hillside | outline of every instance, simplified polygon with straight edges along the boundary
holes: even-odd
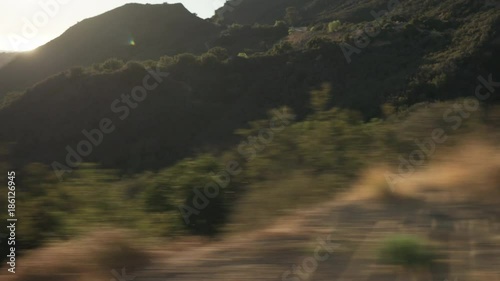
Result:
[[[0,53],[0,69],[14,59],[17,55],[16,53]]]
[[[0,139],[12,144],[12,157],[19,166],[33,161],[45,163],[63,159],[67,153],[64,147],[76,145],[82,138],[82,130],[96,128],[101,117],[113,116],[109,105],[123,93],[131,92],[136,82],[140,84],[145,74],[144,68],[157,67],[171,74],[128,119],[86,160],[132,171],[161,168],[200,151],[219,150],[234,142],[233,132],[250,121],[264,117],[268,109],[286,105],[293,109],[301,119],[309,112],[308,100],[310,91],[327,81],[333,86],[334,97],[329,105],[361,111],[365,120],[381,116],[384,103],[401,108],[420,102],[451,99],[473,95],[480,77],[500,77],[498,67],[500,38],[499,33],[499,10],[453,1],[434,3],[413,0],[412,5],[422,9],[422,13],[409,13],[403,9],[394,10],[394,15],[384,18],[383,30],[364,47],[346,57],[344,43],[356,48],[356,35],[366,24],[344,23],[334,32],[329,32],[326,26],[308,21],[316,30],[286,34],[282,25],[270,26],[230,26],[211,44],[218,47],[198,56],[183,54],[163,57],[156,61],[144,62],[140,68],[111,61],[95,65],[85,70],[61,73],[43,81],[28,90],[24,96],[16,95],[0,113]],[[80,35],[87,27],[89,36],[93,30],[115,16],[124,19],[130,18],[129,13],[150,9],[152,14],[160,16],[162,10],[180,9],[184,13],[177,13],[173,20],[181,17],[191,22],[192,18],[180,5],[161,5],[162,9],[152,6],[128,5],[96,18],[83,22],[39,50],[49,52],[55,46]],[[122,46],[102,52],[102,61],[106,54],[115,57],[123,50],[143,51],[134,54],[143,58],[160,56],[159,40],[156,44],[145,44],[154,38],[162,38],[149,31],[138,33],[137,46]],[[90,62],[93,53],[84,48],[70,52],[83,52],[66,60],[60,55],[61,64],[70,65],[83,58]],[[347,7],[334,5],[331,10],[324,10],[322,14],[350,13]],[[8,72],[23,59],[18,59],[1,71]],[[182,37],[168,43],[178,46],[186,43]],[[440,13],[440,20],[426,20],[432,13]],[[181,31],[178,36],[188,36],[190,41],[201,39]],[[213,26],[200,20],[192,21],[212,30]],[[50,74],[50,67],[30,69]],[[494,103],[499,97],[492,96],[485,103]],[[234,56],[243,50],[248,58]],[[115,43],[120,41],[120,35],[110,39]],[[378,7],[377,1],[370,2],[373,8]],[[16,75],[16,79],[25,79],[26,75]],[[172,25],[165,25],[165,29],[176,28]],[[99,33],[91,36],[104,36]]]
[[[22,90],[45,78],[74,66],[88,66],[94,63],[98,63],[112,57],[127,60],[137,60],[158,59],[161,55],[175,54],[185,52],[199,53],[206,50],[205,43],[219,33],[217,27],[197,17],[191,13],[180,4],[143,5],[138,4],[128,4],[98,16],[84,20],[69,29],[59,37],[32,52],[19,55],[16,59],[0,70],[0,95],[15,90]]]
[[[272,24],[277,20],[285,19],[295,26],[308,26],[319,23],[326,23],[333,20],[339,20],[343,22],[354,23],[368,22],[374,20],[371,12],[390,11],[391,15],[399,18],[404,17],[408,20],[412,18],[417,19],[434,18],[434,20],[442,20],[454,22],[463,20],[463,17],[482,10],[495,9],[494,1],[484,0],[474,1],[470,0],[444,1],[432,0],[428,1],[412,0],[389,1],[381,0],[278,0],[274,1],[256,0],[240,0],[236,1],[228,1],[224,6],[217,10],[212,20],[226,24],[252,24],[256,23],[265,24]],[[292,8],[288,13],[287,8]]]
[[[492,185],[498,183],[493,172],[500,167],[499,149],[477,144],[461,148],[476,152],[473,158],[465,152],[453,157],[453,164],[442,161],[433,162],[433,167],[439,170],[438,174],[428,171],[417,173],[411,180],[392,195],[381,193],[377,186],[384,179],[379,170],[362,178],[353,189],[333,198],[327,198],[324,203],[295,210],[274,220],[271,216],[269,226],[261,227],[250,226],[251,230],[227,233],[213,240],[191,237],[168,240],[144,241],[144,232],[104,229],[92,230],[83,237],[51,244],[28,253],[19,260],[33,270],[19,272],[18,281],[63,279],[69,281],[85,279],[98,280],[117,276],[117,272],[139,281],[174,279],[183,281],[212,280],[368,280],[380,281],[408,279],[413,276],[417,280],[495,280],[499,273],[498,260],[500,250],[498,197],[492,198],[478,190],[466,188],[466,184],[477,184],[475,176],[478,172],[484,176],[480,181]],[[378,256],[381,247],[392,237],[406,237],[417,237],[423,243],[429,243],[437,255],[436,261],[430,266],[412,270],[404,270],[398,265],[385,264]],[[462,182],[453,175],[459,171],[468,179]],[[433,185],[432,197],[427,190],[429,185]],[[1,281],[12,279],[0,276]],[[470,165],[461,169],[460,164]],[[492,204],[484,205],[485,200]]]
[[[172,278],[177,280],[276,280],[313,253],[315,240],[339,224],[336,242],[343,245],[339,253],[306,276],[289,276],[288,280],[393,280],[398,274],[401,280],[455,280],[492,280],[499,268],[494,259],[498,254],[500,138],[500,9],[485,0],[413,0],[388,2],[380,0],[245,0],[227,2],[226,12],[208,20],[200,20],[181,5],[127,5],[81,23],[31,54],[22,54],[0,71],[0,88],[7,94],[0,99],[0,170],[16,172],[8,180],[8,186],[16,185],[18,199],[6,192],[0,193],[0,202],[15,199],[20,223],[17,244],[19,263],[38,270],[20,272],[16,280],[57,280],[52,271],[62,280],[109,279],[127,265],[145,280]],[[141,234],[139,239],[121,240],[131,229]],[[4,261],[10,249],[1,244],[0,261]],[[183,241],[202,241],[191,249]],[[100,230],[112,229],[98,242]],[[51,268],[47,276],[40,268]],[[0,218],[7,222],[7,211]]]

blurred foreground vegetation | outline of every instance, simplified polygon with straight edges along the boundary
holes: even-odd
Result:
[[[229,150],[185,159],[170,167],[154,172],[150,171],[137,174],[124,174],[118,170],[104,169],[95,164],[86,163],[73,172],[61,183],[49,166],[37,163],[27,165],[17,173],[18,240],[22,249],[35,248],[52,239],[67,239],[92,229],[109,226],[139,230],[144,237],[172,237],[188,234],[213,236],[221,232],[247,230],[273,222],[274,217],[310,203],[323,201],[348,188],[367,167],[383,165],[398,168],[401,156],[407,157],[410,152],[420,149],[415,140],[423,142],[430,137],[433,129],[442,128],[448,138],[444,144],[436,144],[436,151],[458,144],[460,139],[477,136],[494,141],[498,136],[498,107],[481,108],[462,119],[461,125],[456,129],[443,119],[443,113],[464,102],[460,100],[448,102],[420,104],[397,112],[389,103],[383,107],[386,117],[365,122],[359,112],[330,107],[331,85],[325,84],[311,93],[311,114],[301,121],[292,121],[293,113],[289,108],[281,108],[271,112],[268,120],[257,120],[236,132],[241,138],[241,143]],[[209,205],[189,217],[189,224],[185,222],[179,207],[184,206],[196,209],[192,199],[196,197],[195,188],[202,192],[204,185],[219,180],[220,190],[217,196],[209,199]],[[238,175],[228,178],[213,176],[226,169],[228,163],[237,164]],[[269,129],[277,113],[290,117],[274,131]],[[4,161],[1,170],[8,170],[10,165]],[[1,193],[0,200],[6,201],[6,194]],[[425,164],[433,157],[426,157]]]

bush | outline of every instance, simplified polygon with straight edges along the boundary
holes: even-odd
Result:
[[[120,69],[124,66],[124,62],[122,60],[118,60],[118,59],[113,58],[105,61],[101,66],[101,71],[108,72],[112,72],[116,71]]]
[[[159,61],[159,65],[163,67],[167,67],[173,64],[174,64],[174,58],[170,56],[162,56]]]
[[[417,237],[409,236],[394,236],[385,240],[379,252],[379,260],[384,263],[401,266],[406,269],[424,268],[429,266],[433,263],[436,256],[432,249],[425,245],[426,244]]]
[[[231,32],[237,31],[243,29],[244,27],[243,25],[234,23],[235,24],[233,24],[228,27],[228,31]]]
[[[209,53],[205,53],[199,57],[199,60],[202,65],[214,65],[218,63],[219,63],[219,61],[217,57],[213,54]]]
[[[293,50],[293,47],[291,43],[287,41],[282,41],[279,43],[275,44],[271,50],[271,54],[275,55],[275,54],[279,55],[287,53]]]
[[[306,47],[309,49],[322,49],[332,46],[333,42],[330,39],[322,37],[314,37],[306,43]]]
[[[243,58],[248,59],[249,57],[246,53],[242,52],[241,52],[236,56]]]
[[[182,65],[195,65],[197,61],[197,57],[193,54],[189,53],[182,53],[184,54],[179,54],[174,57],[174,60],[177,64]]]
[[[227,49],[220,47],[215,47],[211,49],[206,53],[214,55],[217,59],[219,61],[223,61],[229,58],[229,53]]]
[[[340,27],[341,23],[339,20],[337,20],[330,22],[328,25],[328,32],[332,33],[333,32],[335,31]]]

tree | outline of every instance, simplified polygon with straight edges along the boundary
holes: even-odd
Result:
[[[125,65],[123,61],[113,58],[106,60],[101,66],[101,70],[105,72],[112,72],[120,69]]]

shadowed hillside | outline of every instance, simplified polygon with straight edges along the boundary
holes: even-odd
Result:
[[[232,0],[210,20],[201,20],[179,5],[127,5],[78,24],[53,41],[31,53],[23,54],[0,71],[0,130],[0,169],[7,174],[8,192],[0,192],[0,202],[8,202],[9,212],[0,212],[0,220],[10,223],[7,216],[19,218],[15,251],[0,242],[0,261],[15,259],[8,254],[17,251],[19,281],[146,280],[363,280],[466,281],[493,280],[498,276],[499,233],[500,105],[500,9],[486,0],[349,0]],[[126,271],[136,277],[118,277]],[[325,246],[327,234],[333,248]],[[0,231],[0,240],[8,236]]]
[[[467,3],[425,4],[421,1],[415,1],[411,4],[421,9],[422,13],[412,14],[402,8],[395,10],[393,17],[385,17],[379,34],[369,41],[368,45],[350,54],[347,61],[343,43],[357,49],[356,37],[366,24],[344,23],[334,32],[329,32],[327,27],[309,22],[315,29],[311,31],[286,33],[286,24],[242,26],[228,26],[213,43],[216,47],[201,55],[183,54],[162,57],[155,61],[143,61],[138,71],[133,64],[110,60],[85,69],[73,69],[40,82],[25,93],[12,93],[0,114],[0,138],[12,145],[11,157],[20,165],[35,161],[45,163],[65,159],[67,145],[74,146],[83,138],[82,131],[97,128],[99,120],[111,114],[110,106],[113,101],[142,83],[146,68],[158,68],[171,74],[110,137],[85,160],[132,171],[164,167],[197,152],[223,149],[235,141],[232,132],[250,121],[264,117],[268,109],[286,105],[293,109],[301,119],[311,111],[308,102],[309,91],[328,81],[334,94],[328,105],[360,111],[365,121],[382,116],[382,107],[386,104],[403,109],[416,103],[465,97],[474,95],[480,76],[497,81],[500,74],[497,67],[500,38],[498,32],[499,10]],[[139,46],[139,38],[136,46],[117,46],[116,50],[148,49],[149,45]],[[42,48],[76,34],[71,28],[65,35]],[[120,9],[149,9],[149,6],[128,5]],[[430,12],[451,13],[441,14],[442,20],[430,19]],[[334,6],[330,12],[340,10],[347,13],[351,9]],[[499,98],[493,94],[485,103],[493,103]],[[184,37],[172,44],[183,44]],[[168,5],[164,9],[183,8]],[[370,8],[378,8],[375,1]],[[108,18],[107,14],[96,19]],[[185,34],[189,39],[197,37]]]
[[[143,5],[139,4],[128,4],[93,18],[84,20],[69,29],[59,37],[32,52],[22,54],[9,64],[0,70],[0,95],[13,90],[23,89],[30,86],[36,82],[73,66],[81,65],[86,66],[114,57],[127,60],[136,60],[157,59],[163,55],[187,52],[199,53],[206,50],[205,43],[218,34],[217,27],[193,15],[181,4]]]

